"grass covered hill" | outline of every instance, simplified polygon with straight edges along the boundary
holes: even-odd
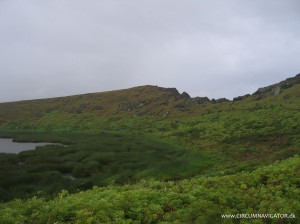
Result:
[[[99,93],[95,93],[64,97],[3,103],[0,103],[0,129],[4,130],[19,131],[41,131],[80,132],[85,131],[96,132],[101,130],[126,132],[139,130],[149,132],[147,129],[153,125],[159,130],[159,121],[172,121],[176,122],[188,119],[194,117],[204,117],[211,114],[218,114],[222,115],[236,110],[242,113],[247,112],[254,112],[264,109],[273,109],[288,110],[291,114],[293,109],[298,112],[300,73],[297,76],[267,87],[259,88],[254,94],[237,97],[230,101],[224,98],[210,100],[206,97],[198,97],[192,98],[185,92],[181,94],[174,88],[164,88],[153,86],[142,86],[129,89]],[[267,113],[271,111],[263,111]]]
[[[232,164],[242,168],[272,162],[278,159],[287,158],[299,152],[300,126],[300,73],[294,77],[273,85],[258,89],[254,94],[237,97],[231,101],[225,99],[213,100],[198,97],[192,98],[186,93],[179,94],[175,88],[164,88],[152,86],[144,86],[123,90],[66,97],[5,103],[0,103],[0,132],[5,133],[27,132],[38,133],[99,133],[103,132],[120,133],[127,135],[146,135],[176,145],[213,155],[222,161],[222,170],[228,163],[232,169]]]
[[[0,137],[9,137],[19,142],[52,142],[61,143],[65,145],[49,145],[16,154],[0,152],[0,223],[223,223],[248,223],[247,220],[221,219],[219,214],[254,213],[294,213],[299,219],[299,183],[300,121],[300,74],[293,77],[272,85],[258,89],[255,93],[237,97],[232,100],[201,97],[192,98],[185,92],[180,94],[175,88],[164,88],[153,86],[144,86],[123,90],[47,99],[0,103]],[[256,223],[297,223],[298,219],[261,219],[252,221]]]

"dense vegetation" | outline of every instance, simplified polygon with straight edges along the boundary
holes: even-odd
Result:
[[[254,94],[241,97],[231,101],[225,99],[211,100],[204,98],[191,98],[185,93],[181,94],[175,89],[147,86],[117,91],[49,99],[4,103],[0,104],[0,137],[13,137],[15,141],[44,142],[59,142],[66,146],[49,145],[17,154],[4,153],[0,154],[0,198],[3,202],[18,198],[24,199],[0,204],[0,222],[7,223],[176,223],[249,223],[249,220],[221,219],[220,214],[227,213],[294,213],[299,218],[299,198],[300,176],[299,159],[300,143],[300,74],[295,77],[274,85],[260,89]],[[283,220],[251,220],[255,223],[297,223],[297,219]]]
[[[0,205],[0,220],[4,223],[74,223],[176,223],[199,223],[203,224],[220,223],[298,223],[299,219],[294,218],[288,219],[221,219],[222,214],[285,213],[289,215],[293,213],[296,217],[300,214],[300,157],[294,157],[283,162],[264,167],[250,173],[243,173],[221,177],[203,177],[173,182],[151,181],[143,181],[134,185],[99,187],[83,192],[71,195],[66,191],[62,191],[58,197],[49,201],[35,197],[26,201],[17,200]]]
[[[194,152],[143,136],[130,136],[119,134],[104,133],[96,134],[73,134],[63,135],[51,133],[35,134],[30,133],[24,134],[14,134],[16,141],[29,141],[60,142],[66,145],[50,145],[37,147],[37,150],[24,151],[18,154],[2,153],[0,157],[0,200],[9,200],[15,198],[20,198],[34,196],[38,193],[39,196],[48,197],[54,195],[64,189],[74,192],[79,191],[76,189],[88,189],[94,186],[104,186],[111,183],[122,184],[136,181],[147,178],[154,178],[164,180],[179,179],[203,173],[210,169],[213,163],[212,159],[200,152]]]

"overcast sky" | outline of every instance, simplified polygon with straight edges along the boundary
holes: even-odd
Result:
[[[192,96],[207,96],[211,98],[225,97],[229,98],[254,92],[257,88],[283,80],[300,72],[300,0],[165,0],[14,0],[0,0],[0,102],[60,96],[120,89],[142,85],[156,85],[164,87],[176,87],[180,92],[185,91]]]

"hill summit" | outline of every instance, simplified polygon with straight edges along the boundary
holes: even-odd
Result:
[[[234,107],[238,107],[246,102],[252,102],[256,104],[261,100],[266,99],[272,102],[272,97],[281,96],[289,89],[294,89],[293,95],[285,93],[284,98],[295,97],[298,93],[296,89],[299,89],[300,77],[300,73],[294,77],[290,78],[283,81],[269,86],[260,88],[252,94],[236,97],[232,101],[225,98],[215,99],[210,99],[207,97],[191,97],[185,92],[181,93],[175,88],[166,88],[149,85],[120,90],[97,93],[93,93],[63,97],[3,103],[0,104],[0,128],[18,129],[35,129],[38,125],[39,128],[44,127],[46,122],[48,128],[53,129],[57,124],[57,118],[63,119],[63,123],[69,120],[77,121],[79,123],[91,122],[91,120],[106,120],[110,118],[116,120],[125,120],[133,116],[142,117],[167,118],[172,118],[210,113],[214,111],[227,110]],[[35,128],[31,123],[36,123]]]

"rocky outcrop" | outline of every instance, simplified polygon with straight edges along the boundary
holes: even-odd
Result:
[[[158,89],[163,91],[165,92],[167,97],[173,97],[177,99],[180,98],[181,94],[179,92],[176,88],[168,88],[158,87]]]
[[[224,98],[214,99],[214,98],[210,101],[213,103],[221,103],[228,102],[231,101],[225,98]]]
[[[282,87],[278,86],[272,89],[272,93],[273,95],[277,95],[282,92]]]
[[[240,96],[233,98],[233,101],[238,101],[243,100],[251,95],[249,94],[245,94],[247,95]]]
[[[142,108],[150,102],[148,101],[144,101],[146,102],[130,103],[132,102],[124,103],[120,103],[118,106],[118,111],[128,111],[128,112],[133,110],[136,109]]]
[[[187,92],[183,92],[180,96],[182,98],[190,99],[191,98],[189,94]]]
[[[193,100],[193,101],[199,104],[202,104],[210,102],[210,99],[207,97],[196,97],[191,99]]]
[[[130,103],[122,103],[118,105],[118,110],[121,111],[132,111],[133,107],[134,106]]]
[[[300,84],[300,74],[297,74],[295,77],[289,78],[285,80],[275,84],[265,87],[259,88],[255,93],[254,91],[253,95],[257,96],[258,99],[262,98],[266,95],[270,94],[271,95],[276,95],[280,94],[283,89],[286,89],[291,87],[296,84]]]
[[[293,84],[300,84],[300,73],[298,74],[294,77],[286,79],[285,81]]]
[[[218,103],[229,102],[230,100],[226,98],[220,98],[215,101]]]

